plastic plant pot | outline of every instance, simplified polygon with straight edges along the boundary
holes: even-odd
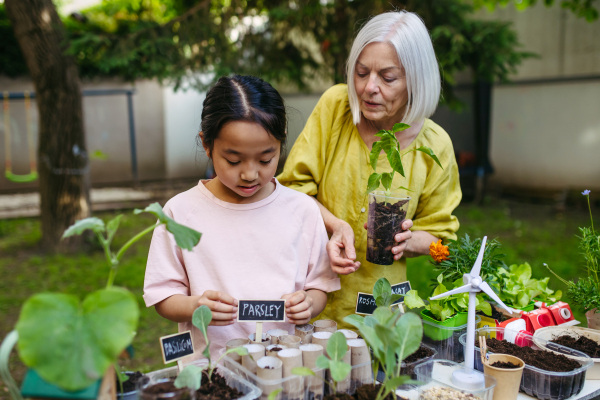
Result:
[[[423,320],[423,337],[422,342],[435,350],[437,353],[436,359],[443,359],[458,362],[464,362],[464,349],[459,340],[460,336],[466,332],[467,328],[467,313],[459,313],[455,316],[447,319],[442,323],[432,318],[431,314],[426,309],[420,313]],[[476,315],[476,326],[481,321],[481,317]]]
[[[395,235],[402,231],[402,223],[406,217],[407,210],[410,197],[406,197],[393,193],[389,197],[382,191],[369,192],[369,210],[367,226],[367,243],[366,260],[374,264],[383,265],[391,265],[394,261],[391,250],[395,243]]]
[[[136,400],[137,398],[137,390],[135,387],[133,390],[122,393],[120,391],[120,387],[118,382],[117,385],[117,400]],[[124,373],[129,377],[131,377],[135,373],[131,371],[125,371]],[[149,379],[144,375],[141,376],[142,383],[147,381]],[[136,385],[137,388],[140,385]]]
[[[402,361],[401,366],[400,375],[410,375],[411,379],[416,380],[416,374],[414,371],[415,367],[423,363],[432,359],[436,358],[437,352],[433,347],[426,345],[422,343],[420,347],[432,350],[433,354],[427,357],[425,357],[409,363]],[[377,379],[380,382],[384,380],[385,376],[383,371],[381,368],[378,372]]]
[[[581,367],[569,372],[555,372],[545,370],[526,364],[521,379],[520,390],[531,396],[541,399],[560,400],[579,394],[583,388],[585,382],[587,370],[593,365],[592,359],[584,353],[552,343],[552,352],[562,354],[579,362]],[[490,328],[476,329],[476,337],[483,336],[490,338],[492,332],[496,334],[496,339],[503,340],[505,336],[516,336],[515,344],[521,347],[527,346],[537,351],[546,351],[534,343],[543,344],[548,348],[548,342],[542,339],[535,339],[532,335],[522,332],[511,332],[500,327]],[[475,369],[483,371],[483,366],[479,355],[480,349],[476,345],[474,355]],[[466,333],[460,337],[461,344],[466,345]],[[493,354],[489,348],[487,354]]]
[[[419,393],[419,399],[426,400],[440,399],[445,400],[459,399],[466,395],[471,395],[483,400],[493,400],[493,393],[497,383],[495,379],[478,371],[466,368],[458,363],[447,360],[430,360],[416,366],[415,369],[417,380],[423,383],[418,389]],[[477,388],[468,388],[458,386],[452,382],[452,375],[457,369],[472,374],[478,374],[482,376],[483,385]]]

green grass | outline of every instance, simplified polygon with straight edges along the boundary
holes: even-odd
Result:
[[[577,248],[577,227],[590,224],[587,209],[573,210],[563,214],[554,214],[549,206],[516,203],[500,200],[492,200],[480,207],[462,205],[455,211],[461,223],[459,235],[468,234],[475,237],[486,235],[490,238],[497,238],[502,242],[506,264],[529,262],[537,279],[549,275],[541,264],[546,261],[557,273],[566,278],[582,276],[582,260]],[[74,294],[82,298],[88,293],[105,286],[109,268],[99,246],[88,246],[92,249],[71,256],[43,254],[37,246],[41,236],[39,219],[17,219],[13,220],[0,220],[0,334],[2,338],[15,327],[21,305],[32,294],[42,291],[54,291]],[[121,363],[126,369],[147,371],[164,367],[158,340],[160,336],[177,332],[177,325],[158,316],[153,308],[146,308],[142,299],[144,273],[151,235],[147,235],[124,256],[115,284],[128,287],[138,298],[141,312],[141,316],[137,335],[134,341],[135,357]],[[430,280],[436,277],[426,256],[409,260],[408,275],[413,287],[425,295],[429,293]],[[125,211],[119,231],[114,241],[113,249],[118,249],[128,238],[155,222],[155,218],[149,215],[134,216],[131,211]],[[14,354],[11,360],[11,367],[19,381],[25,370]],[[566,290],[564,285],[555,278],[550,279],[550,288]],[[95,215],[106,221],[119,213],[106,212]],[[8,398],[5,389],[0,382],[0,398]],[[585,324],[585,316],[574,309],[577,318]]]

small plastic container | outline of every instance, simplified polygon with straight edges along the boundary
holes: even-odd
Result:
[[[416,380],[416,374],[414,370],[416,366],[422,363],[430,360],[436,358],[437,354],[436,350],[430,346],[426,345],[422,343],[421,346],[430,350],[434,353],[428,357],[422,358],[413,362],[409,363],[402,361],[400,375],[409,375],[412,379]],[[377,379],[381,383],[385,378],[384,373],[381,368],[378,372]]]
[[[553,352],[575,359],[580,362],[581,367],[569,372],[555,372],[543,370],[526,364],[523,373],[520,386],[520,390],[531,396],[541,399],[559,400],[566,399],[580,393],[584,385],[586,377],[586,372],[593,364],[592,359],[584,353],[555,344],[551,344]],[[515,343],[522,347],[527,346],[537,351],[545,351],[539,345],[547,345],[547,341],[540,339],[535,339],[532,335],[521,332],[509,332],[516,337]],[[505,328],[495,327],[476,329],[476,337],[483,336],[490,338],[493,334],[497,340],[504,340]],[[476,370],[483,371],[479,347],[475,345],[474,364]],[[459,338],[462,345],[466,346],[466,333]],[[492,353],[489,348],[487,353]]]
[[[411,198],[405,196],[401,193],[395,192],[388,195],[383,191],[374,191],[369,193],[369,206],[367,226],[367,241],[366,260],[374,264],[381,265],[392,265],[394,261],[394,255],[391,251],[395,243],[395,235],[403,230],[401,226],[406,216],[409,202]]]
[[[424,400],[442,399],[452,400],[461,398],[460,393],[471,395],[483,400],[493,400],[493,392],[496,385],[496,381],[493,377],[484,374],[478,371],[466,368],[458,363],[447,360],[430,360],[415,366],[416,379],[424,384],[418,387],[419,399]],[[484,383],[482,388],[474,389],[461,388],[452,382],[452,377],[453,371],[461,370],[473,374],[480,375]],[[446,396],[435,397],[429,395],[435,391],[447,391]]]
[[[253,400],[259,398],[261,395],[262,391],[256,386],[230,370],[225,366],[219,365],[215,372],[224,378],[229,386],[238,390],[245,395],[235,400]],[[152,384],[165,379],[174,378],[178,375],[178,366],[168,368],[151,372],[147,374],[149,380],[148,384]],[[206,360],[200,360],[193,363],[196,365],[206,365]]]
[[[423,337],[422,342],[437,352],[436,359],[441,359],[448,360],[460,363],[464,361],[464,349],[459,340],[460,336],[465,333],[467,329],[466,316],[467,313],[459,313],[451,318],[446,319],[443,323],[435,320],[427,310],[422,310],[421,315],[423,322]],[[481,317],[476,315],[476,326],[481,321]]]

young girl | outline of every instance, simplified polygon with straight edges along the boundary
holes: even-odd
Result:
[[[212,310],[213,318],[208,332],[212,352],[223,347],[229,339],[246,337],[255,331],[255,323],[236,322],[237,299],[285,299],[287,323],[264,323],[263,330],[281,328],[293,333],[293,324],[305,324],[325,308],[328,292],[340,289],[339,277],[331,270],[326,250],[328,238],[317,204],[308,196],[283,186],[274,178],[282,146],[286,138],[286,117],[283,99],[271,85],[258,78],[246,76],[221,77],[208,93],[203,105],[200,139],[207,154],[212,160],[217,177],[201,182],[195,187],[174,197],[165,204],[164,211],[176,221],[202,233],[201,242],[190,252],[177,248],[171,234],[162,226],[154,231],[149,253],[144,285],[144,299],[147,306],[153,306],[161,316],[179,323],[179,331],[191,330],[196,352],[200,356],[205,345],[202,333],[191,324],[192,315],[197,306],[206,305]]]

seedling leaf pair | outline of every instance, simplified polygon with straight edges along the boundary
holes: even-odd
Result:
[[[165,224],[168,231],[174,235],[177,245],[181,248],[190,251],[197,245],[201,237],[201,233],[176,222],[165,214],[159,203],[153,203],[143,210],[137,209],[133,212],[136,214],[143,212],[148,212],[156,216],[159,220],[161,224]]]

